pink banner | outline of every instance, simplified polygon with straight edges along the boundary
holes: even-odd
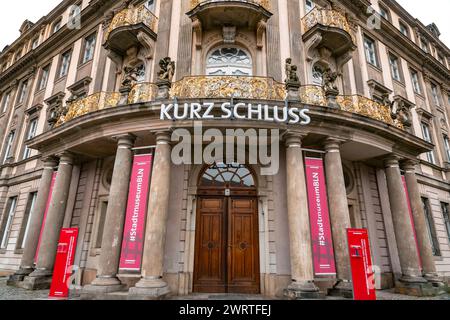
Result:
[[[34,262],[36,263],[37,261],[40,247],[42,235],[44,230],[45,224],[46,219],[50,204],[51,203],[52,195],[56,179],[57,174],[56,170],[53,174],[49,192],[47,200],[46,206],[42,223],[39,237],[37,249],[35,255]]]
[[[406,180],[405,176],[402,175],[402,179],[403,185],[405,192],[408,208],[409,213],[410,217],[411,224],[413,231],[416,247],[418,257],[420,266],[421,270],[422,268],[422,263],[419,248],[416,232],[415,227],[411,205],[408,189],[406,184]]]
[[[145,224],[147,209],[148,196],[150,184],[150,179],[153,159],[153,155],[136,155],[134,158],[130,184],[126,217],[120,262],[120,269],[124,270],[137,271],[141,270],[141,264],[143,249]]]
[[[306,176],[308,195],[309,211],[311,230],[311,234],[313,250],[313,258],[315,275],[321,276],[336,275],[335,261],[329,216],[328,202],[326,189],[324,167],[322,159],[314,158],[305,158],[306,172]]]

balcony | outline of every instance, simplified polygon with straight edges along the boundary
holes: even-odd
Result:
[[[145,35],[155,40],[158,26],[158,18],[143,4],[136,7],[132,6],[115,13],[105,33],[105,45],[107,49],[111,49],[122,54],[130,47],[137,45],[141,42],[141,36]]]
[[[339,57],[355,49],[356,40],[348,20],[345,15],[335,10],[327,9],[321,9],[316,7],[307,14],[301,21],[303,28],[303,40],[306,42],[311,41],[314,48],[319,48],[324,47],[331,51],[332,55]]]
[[[358,95],[339,95],[337,98],[337,102],[340,106],[341,110],[364,116],[396,127],[404,130],[403,124],[399,120],[394,120],[391,116],[391,108],[366,97]],[[327,104],[325,94],[321,86],[308,85],[300,87],[300,99],[301,103],[308,105],[326,106]]]
[[[121,97],[120,93],[116,92],[97,92],[85,98],[74,101],[66,106],[66,113],[59,116],[59,118],[54,127],[58,127],[77,118],[93,112],[99,111],[105,109],[119,106],[119,102]],[[139,83],[134,86],[129,94],[127,103],[132,104],[146,102],[154,100],[156,96],[157,89],[156,85],[149,83]]]
[[[267,21],[272,15],[270,12],[270,0],[191,0],[191,9],[187,14],[191,19],[200,21],[203,29],[207,29],[229,25],[251,29],[256,29],[260,21]]]
[[[272,78],[262,77],[240,76],[192,76],[185,77],[172,85],[171,96],[185,99],[208,98],[239,98],[261,100],[284,100],[286,96],[285,84],[276,81]]]

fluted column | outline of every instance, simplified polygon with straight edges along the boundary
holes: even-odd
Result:
[[[106,215],[99,261],[96,278],[91,285],[85,287],[83,291],[87,292],[92,291],[105,293],[119,290],[123,286],[117,277],[119,266],[126,210],[131,174],[133,159],[133,153],[132,149],[135,141],[135,136],[128,134],[116,137],[118,144],[112,178]]]
[[[288,133],[286,137],[286,169],[287,191],[287,203],[290,246],[291,274],[292,282],[286,291],[286,295],[292,298],[318,298],[318,289],[314,283],[313,260],[309,216],[306,183],[302,148],[302,135],[294,133]]]
[[[325,158],[325,165],[327,192],[329,204],[329,210],[336,263],[337,275],[338,282],[335,288],[339,294],[346,295],[351,295],[352,291],[350,265],[347,235],[347,229],[351,227],[347,197],[340,148],[342,141],[333,138],[329,138],[325,140],[324,146],[326,151]]]
[[[34,259],[38,244],[40,232],[42,225],[46,206],[49,195],[54,169],[57,165],[57,159],[53,157],[49,157],[44,159],[43,160],[43,169],[41,178],[39,184],[38,194],[33,207],[33,211],[30,213],[28,230],[20,266],[20,268],[8,281],[9,286],[15,284],[9,282],[22,281],[25,276],[30,274],[34,269]]]
[[[58,242],[61,228],[63,223],[67,202],[71,180],[73,165],[73,154],[66,152],[60,155],[60,160],[58,170],[51,200],[46,219],[42,235],[39,252],[35,270],[25,280],[27,289],[34,289],[46,287],[50,284],[51,277],[53,270]]]
[[[441,282],[437,274],[433,256],[431,244],[428,233],[427,225],[424,212],[415,170],[417,162],[410,160],[408,160],[402,163],[405,174],[405,178],[410,200],[417,240],[419,248],[424,277],[430,282]]]
[[[170,291],[167,284],[162,278],[163,274],[164,254],[170,192],[171,160],[171,154],[170,135],[166,132],[160,132],[156,134],[157,136],[157,143],[154,160],[154,164],[151,183],[149,201],[145,238],[142,268],[142,278],[129,292],[130,296],[139,299],[156,299],[166,296]]]
[[[392,216],[395,235],[396,236],[400,262],[401,266],[402,274],[400,281],[412,283],[422,283],[427,281],[421,276],[419,260],[417,253],[415,240],[409,214],[409,212],[403,184],[400,171],[398,157],[392,156],[385,160],[385,168],[390,206],[391,206]]]

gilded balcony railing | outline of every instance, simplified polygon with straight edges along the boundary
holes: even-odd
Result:
[[[191,9],[193,9],[197,6],[202,3],[209,2],[225,2],[229,1],[236,2],[251,3],[259,5],[263,7],[267,10],[271,9],[270,8],[270,0],[191,0]]]
[[[86,114],[100,110],[117,106],[120,97],[120,93],[116,92],[97,92],[85,98],[77,100],[67,105],[67,111],[65,115],[61,115],[56,123],[55,128],[74,119],[82,116]]]
[[[151,83],[139,83],[135,85],[134,85],[128,96],[128,103],[130,104],[146,102],[154,100],[156,96],[157,92],[157,87],[155,84]]]
[[[143,4],[136,7],[123,9],[114,16],[107,30],[105,35],[105,39],[107,39],[112,31],[119,27],[140,24],[138,23],[142,23],[147,26],[153,31],[157,33],[158,22],[158,18]]]
[[[286,97],[285,85],[276,81],[272,78],[247,76],[189,76],[182,79],[172,85],[171,93],[171,97],[186,98],[238,98],[270,100],[284,100]]]
[[[347,32],[351,36],[354,43],[356,43],[354,34],[351,30],[350,25],[346,17],[341,13],[335,10],[325,9],[321,9],[315,6],[307,15],[302,18],[302,22],[305,34],[307,32],[311,29],[318,24],[329,27],[333,27],[341,29]]]
[[[311,85],[304,85],[306,86],[301,86],[299,90],[300,98],[301,102],[305,104],[314,105],[318,105],[323,106],[327,105],[327,104],[323,88],[321,86]]]

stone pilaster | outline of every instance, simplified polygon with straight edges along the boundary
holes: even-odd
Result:
[[[96,279],[89,285],[83,289],[83,294],[98,293],[107,293],[117,291],[123,288],[122,284],[117,277],[119,265],[127,203],[130,180],[133,161],[133,153],[132,148],[136,137],[130,134],[120,136],[116,137],[118,144],[112,178],[103,234],[102,240],[101,251]]]
[[[288,133],[286,137],[286,169],[287,191],[287,202],[290,245],[291,269],[291,274],[292,282],[285,291],[285,295],[292,299],[313,298],[318,298],[318,289],[314,283],[313,261],[308,206],[306,183],[303,160],[302,145],[302,135],[294,133]]]
[[[32,211],[30,217],[29,227],[23,253],[19,270],[8,279],[8,285],[12,285],[15,286],[34,270],[34,259],[37,248],[46,206],[50,190],[54,169],[57,165],[57,159],[53,157],[49,157],[43,160],[43,169],[36,200]]]
[[[427,280],[422,277],[418,255],[413,231],[411,223],[407,201],[401,176],[398,157],[394,156],[390,156],[384,161],[386,175],[389,199],[392,215],[395,236],[396,236],[402,275],[396,285],[397,291],[400,293],[419,296],[424,294],[422,288],[426,289]]]
[[[432,251],[431,244],[428,233],[425,215],[422,203],[415,170],[416,162],[409,160],[404,162],[403,161],[403,166],[406,183],[410,199],[411,208],[412,210],[416,234],[421,258],[424,277],[430,282],[443,285],[442,281],[438,276],[434,262],[434,259]]]
[[[347,236],[347,229],[351,227],[345,182],[340,151],[340,146],[342,141],[332,138],[327,138],[324,145],[326,151],[325,158],[325,164],[326,180],[332,235],[336,262],[337,276],[338,283],[333,288],[332,293],[348,297],[352,297],[352,290],[349,254]]]
[[[167,224],[170,191],[171,161],[171,154],[170,135],[166,132],[160,132],[155,135],[157,135],[157,145],[155,153],[154,164],[150,191],[148,212],[145,238],[141,280],[134,287],[129,290],[129,296],[133,299],[146,299],[150,300],[163,298],[171,292],[167,284],[163,279],[163,274],[164,252]]]
[[[57,247],[60,233],[64,219],[71,180],[73,165],[73,154],[66,152],[59,155],[60,159],[58,170],[52,196],[43,231],[35,270],[29,276],[25,278],[21,286],[30,290],[49,288],[55,260]]]

